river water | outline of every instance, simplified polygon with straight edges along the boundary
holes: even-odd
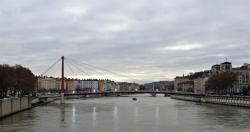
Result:
[[[176,100],[161,96],[155,97],[150,97],[150,95],[137,95],[137,101],[132,101],[132,96],[128,97],[110,97],[96,98],[82,99],[66,100],[65,105],[60,105],[59,101],[55,102],[13,115],[0,120],[0,132],[250,132],[250,109],[237,107],[198,103]]]

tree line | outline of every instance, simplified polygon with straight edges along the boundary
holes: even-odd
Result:
[[[9,96],[20,96],[28,94],[34,92],[36,79],[34,75],[31,71],[31,70],[20,65],[11,66],[6,64],[2,64],[1,66],[0,64],[0,98],[3,98]]]
[[[213,76],[210,76],[206,83],[206,91],[209,91],[214,93],[215,94],[230,94],[232,93],[228,92],[228,89],[233,87],[234,84],[237,80],[237,74],[232,72],[222,72],[222,73],[211,75]]]

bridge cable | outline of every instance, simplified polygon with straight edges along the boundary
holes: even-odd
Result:
[[[60,61],[61,61],[61,58],[59,59],[55,62],[47,69],[40,75],[43,76],[50,70]]]
[[[65,76],[68,80],[70,78],[69,75],[70,77],[73,73],[72,70],[68,64],[66,62],[65,64]]]
[[[79,67],[83,67],[89,69],[91,71],[92,71],[98,75],[99,74],[103,76],[104,78],[103,79],[107,78],[105,79],[109,78],[104,74],[102,72],[98,71],[94,68],[89,66],[83,65],[79,63],[75,63],[77,62],[67,59],[70,61],[72,62],[70,63],[72,63],[79,66]]]
[[[106,69],[102,68],[92,65],[82,62],[81,63],[73,59],[68,58],[69,60],[80,63],[80,64],[87,65],[94,68],[104,71],[105,71],[114,75],[121,76],[119,77],[124,77],[128,79],[129,79],[129,77],[125,75],[123,75],[110,71]],[[133,80],[144,83],[143,81],[137,79],[133,79],[132,77],[132,81]]]
[[[70,64],[77,69],[83,73],[87,76],[91,76],[89,74],[80,68],[80,67],[73,63],[68,63]],[[68,62],[69,62],[69,61],[68,60]]]
[[[77,75],[70,65],[67,63],[65,63],[68,68],[73,75],[73,76],[77,76]]]
[[[122,77],[124,77],[128,79],[130,78],[130,77],[116,73],[103,68],[102,68],[92,65],[82,62],[79,64],[86,65],[87,65],[93,68],[97,68],[96,69],[104,71],[112,74],[115,75]],[[136,81],[144,83],[145,82],[143,82],[140,80],[136,79],[132,79],[132,80],[136,80]],[[76,60],[70,59],[71,60],[77,62]]]

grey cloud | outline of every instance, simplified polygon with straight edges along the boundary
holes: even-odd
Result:
[[[107,0],[103,1],[99,0],[75,0],[71,1],[65,0],[23,0],[19,1],[15,0],[2,0],[0,3],[0,63],[8,63],[13,64],[17,63],[29,66],[38,75],[55,60],[63,55],[90,63],[113,71],[119,73],[129,75],[144,81],[172,79],[175,76],[186,72],[207,69],[216,62],[221,62],[228,58],[234,65],[238,66],[245,62],[249,62],[250,53],[248,49],[250,48],[250,1],[242,0],[225,0],[217,1],[183,0],[179,1],[173,0],[160,0],[156,1],[148,0],[131,0],[125,1]],[[119,78],[113,75],[113,79]]]

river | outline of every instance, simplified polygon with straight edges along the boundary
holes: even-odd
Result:
[[[132,101],[132,96],[128,97],[106,97],[98,98],[78,99],[66,100],[66,104],[62,105],[58,101],[22,112],[13,115],[0,120],[0,131],[3,132],[250,132],[250,109],[246,108],[210,104],[206,104],[184,101],[176,100],[161,96],[153,97],[149,95],[136,95],[137,101]]]

